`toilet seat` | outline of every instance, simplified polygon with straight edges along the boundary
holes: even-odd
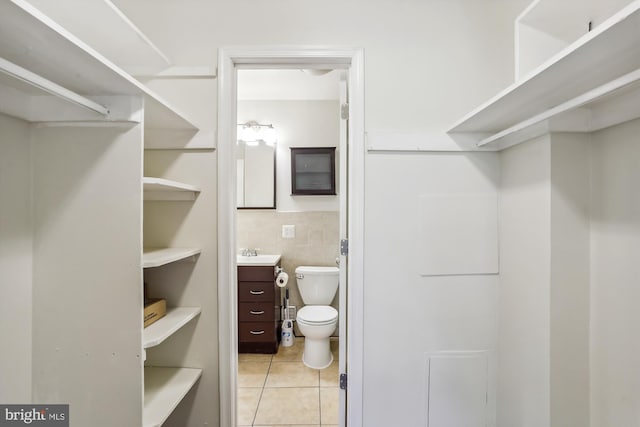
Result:
[[[336,309],[330,306],[323,306],[319,305],[315,306],[311,305],[312,306],[305,306],[297,312],[296,320],[300,323],[303,323],[311,326],[318,325],[318,326],[331,324],[337,321],[338,313]]]

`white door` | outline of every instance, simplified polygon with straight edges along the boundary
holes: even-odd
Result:
[[[348,114],[347,73],[341,70],[341,78],[339,83],[340,97],[340,124],[339,129],[340,133],[339,150],[339,174],[340,222],[340,238],[341,242],[348,241],[348,140]],[[347,371],[347,310],[347,283],[348,257],[341,254],[339,260],[340,267],[339,306],[339,372],[346,375]],[[339,418],[341,427],[346,426],[347,389],[341,389],[340,392]]]

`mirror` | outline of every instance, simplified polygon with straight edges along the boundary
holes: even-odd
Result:
[[[275,209],[276,205],[275,176],[275,146],[268,145],[264,143],[253,145],[242,143],[237,146],[237,209]]]

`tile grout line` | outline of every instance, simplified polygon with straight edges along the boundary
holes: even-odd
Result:
[[[320,426],[322,426],[322,401],[321,397],[320,380],[320,371],[318,371],[318,398],[319,412],[319,416]]]
[[[269,360],[269,364],[261,390],[257,405],[255,410],[253,419],[251,425],[252,426],[254,426],[256,421],[257,415],[264,392],[270,371],[272,363],[273,363],[273,355],[272,355]]]

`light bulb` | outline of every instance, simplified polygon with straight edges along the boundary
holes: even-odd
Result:
[[[268,126],[270,127],[263,128],[263,134],[262,138],[267,145],[274,146],[277,141],[277,135],[274,127],[272,126]]]
[[[246,142],[253,141],[254,141],[258,138],[258,132],[256,132],[256,128],[253,126],[245,126],[242,130],[242,140]]]

